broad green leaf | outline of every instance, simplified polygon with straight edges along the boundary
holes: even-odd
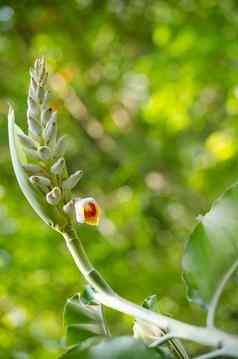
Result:
[[[53,226],[57,225],[58,223],[62,223],[62,219],[59,215],[55,207],[49,205],[46,201],[44,195],[40,193],[37,189],[33,187],[29,181],[28,176],[25,172],[22,166],[23,164],[27,164],[27,158],[24,152],[23,146],[21,144],[18,138],[17,134],[23,132],[15,123],[15,118],[14,111],[12,107],[10,107],[8,117],[8,129],[9,141],[10,153],[14,171],[19,185],[23,193],[32,207],[35,211],[48,225]]]
[[[224,193],[214,204],[211,209],[206,215],[199,217],[199,222],[192,233],[186,246],[183,261],[183,276],[187,286],[189,299],[207,308],[212,299],[214,293],[225,275],[238,259],[238,186],[236,183]]]
[[[173,359],[170,355],[163,351],[157,352],[156,350],[147,348],[142,342],[135,339],[131,337],[115,337],[117,338],[107,339],[89,348],[84,349],[80,346],[75,347],[70,350],[59,358],[62,359],[125,359]]]
[[[94,302],[89,302],[87,297],[88,291],[87,293],[81,296],[78,294],[67,300],[64,310],[64,323],[66,330],[66,345],[71,346],[79,343],[89,338],[97,336],[107,336],[108,332],[104,318],[103,313],[102,305]]]

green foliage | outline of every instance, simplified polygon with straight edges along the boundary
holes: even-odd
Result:
[[[215,292],[225,275],[238,260],[238,239],[237,235],[238,227],[238,185],[234,185],[225,192],[214,204],[209,212],[205,215],[199,217],[199,223],[194,230],[186,246],[183,262],[184,277],[188,288],[188,294],[191,300],[203,305],[208,305],[213,297]]]
[[[63,334],[61,311],[67,297],[81,290],[84,283],[57,234],[44,225],[30,208],[18,188],[9,155],[6,120],[9,100],[14,103],[18,125],[25,130],[27,92],[29,79],[28,70],[37,56],[45,54],[48,64],[52,108],[58,110],[60,131],[69,134],[67,159],[70,170],[83,169],[85,174],[77,194],[94,196],[104,211],[99,230],[80,226],[79,233],[94,264],[120,294],[138,303],[152,292],[158,294],[161,312],[189,322],[204,323],[205,316],[198,306],[188,306],[181,277],[181,260],[184,244],[194,226],[196,216],[207,211],[214,199],[238,178],[237,154],[238,142],[237,60],[238,48],[237,42],[238,30],[237,24],[238,6],[236,1],[147,1],[114,1],[78,0],[65,2],[61,0],[27,1],[10,0],[0,5],[0,270],[0,357],[14,359],[18,358],[53,359],[63,352],[61,341]],[[218,324],[232,333],[237,331],[237,318],[238,296],[233,292],[235,281],[231,281],[222,298],[223,304],[218,312]],[[114,334],[131,333],[132,322],[127,317],[112,312],[109,319]],[[192,346],[190,351],[193,356],[201,354],[200,348]],[[210,295],[201,294],[207,302]]]
[[[68,347],[74,345],[79,344],[80,342],[93,337],[99,336],[103,337],[108,336],[108,331],[106,323],[104,318],[102,305],[99,304],[87,299],[87,293],[83,293],[82,297],[78,294],[67,300],[64,310],[64,324],[66,332],[66,337],[65,342]]]
[[[103,341],[98,344],[86,349],[84,349],[80,346],[72,349],[67,353],[63,355],[60,359],[76,359],[80,358],[85,359],[141,359],[171,359],[171,356],[168,355],[161,351],[160,353],[152,349],[148,349],[145,345],[138,341],[130,337],[116,337],[118,338],[108,339]]]

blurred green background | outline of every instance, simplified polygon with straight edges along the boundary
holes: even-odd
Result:
[[[168,1],[144,0],[124,1],[120,0],[102,1],[90,0],[6,1],[0,0],[0,359],[56,358],[63,349],[63,335],[62,310],[66,299],[82,289],[84,283],[66,250],[62,239],[42,223],[26,202],[17,185],[10,162],[7,135],[7,105],[9,101],[14,104],[18,124],[25,128],[29,67],[37,56],[44,54],[47,58],[52,107],[59,111],[59,128],[69,135],[67,158],[70,170],[82,169],[86,172],[77,189],[78,194],[95,196],[103,209],[102,221],[98,229],[81,226],[78,231],[94,264],[120,294],[138,303],[154,292],[159,298],[161,311],[174,317],[198,324],[204,324],[205,316],[201,309],[187,302],[185,290],[181,275],[181,260],[184,244],[196,221],[196,216],[206,211],[217,196],[238,178],[238,7],[237,1],[193,0]],[[238,331],[238,299],[231,284],[227,288],[219,314],[219,326],[232,331]],[[107,311],[113,335],[131,333],[131,318]],[[200,353],[200,348],[192,348],[194,353]]]

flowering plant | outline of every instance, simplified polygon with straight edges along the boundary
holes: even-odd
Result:
[[[92,265],[78,237],[75,227],[79,224],[97,225],[100,217],[100,209],[95,199],[90,197],[82,198],[74,195],[72,190],[76,187],[82,175],[81,169],[69,176],[64,156],[65,150],[65,135],[58,138],[57,127],[57,113],[48,107],[47,76],[44,58],[38,58],[30,72],[30,82],[27,113],[28,134],[24,133],[15,123],[13,107],[9,108],[9,145],[13,166],[20,188],[35,211],[50,227],[62,235],[75,262],[88,284],[84,293],[75,295],[66,302],[64,313],[67,352],[60,357],[65,359],[76,358],[146,358],[190,358],[181,340],[189,340],[214,349],[198,358],[205,359],[222,356],[238,357],[238,338],[216,328],[214,324],[215,312],[221,295],[226,283],[237,268],[238,262],[237,242],[238,218],[238,186],[234,185],[221,196],[205,216],[200,216],[197,224],[186,246],[183,261],[183,276],[187,287],[189,300],[201,304],[207,311],[207,326],[200,327],[172,319],[156,310],[156,296],[151,296],[145,300],[141,307],[118,296]],[[136,318],[133,328],[134,337],[118,337],[112,338],[103,313],[104,305]]]

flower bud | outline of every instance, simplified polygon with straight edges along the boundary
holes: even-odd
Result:
[[[23,146],[31,149],[36,149],[36,146],[34,141],[28,136],[23,133],[18,133],[18,136]]]
[[[63,157],[59,158],[51,167],[51,171],[54,175],[58,175],[59,176],[63,175],[63,174],[66,169],[65,161]]]
[[[44,98],[45,92],[44,87],[40,86],[39,86],[37,91],[37,95],[39,103],[42,104],[44,102]]]
[[[51,156],[51,152],[49,147],[47,146],[40,146],[38,149],[39,156],[41,160],[45,161],[49,160],[49,159]]]
[[[30,96],[28,98],[28,109],[30,116],[35,117],[38,113],[39,110],[37,102]]]
[[[30,81],[29,94],[30,97],[35,98],[36,98],[37,92],[37,87],[38,87],[36,82],[33,77],[32,77]]]
[[[39,160],[40,158],[39,159],[39,155],[38,151],[31,149],[30,149],[26,147],[24,150],[27,156],[30,160]]]
[[[99,221],[100,211],[100,209],[96,202],[93,198],[87,197],[89,198],[76,198],[74,202],[74,204],[76,220],[78,223],[85,223],[91,225],[98,225]]]
[[[150,345],[160,337],[162,333],[160,328],[152,324],[145,321],[136,320],[135,325],[134,323],[133,329],[134,337],[137,339],[141,340],[148,346]]]
[[[52,109],[50,108],[46,109],[41,112],[41,124],[43,127],[47,127],[46,126],[50,118],[52,113]]]
[[[74,202],[75,201],[71,200],[63,206],[63,211],[68,214],[72,212],[73,212],[74,208]]]
[[[49,187],[50,189],[51,184],[50,180],[46,177],[42,176],[31,176],[29,179],[32,184],[36,186],[44,192],[47,193],[49,192]]]
[[[30,74],[31,80],[32,78],[37,86],[37,75],[34,68],[30,68],[29,72]]]
[[[45,108],[43,109],[47,108],[47,106],[49,98],[49,91],[46,91],[44,88],[44,93],[42,101],[42,108]]]
[[[45,131],[44,130],[45,141],[47,145],[50,145],[55,138],[56,136],[56,124],[57,112],[52,112],[51,116],[50,117],[49,122],[47,124]]]
[[[41,133],[41,128],[37,121],[29,114],[29,111],[28,114],[28,123],[29,131],[33,136],[34,137],[38,139],[39,137],[40,139]]]
[[[22,165],[22,166],[27,173],[32,175],[33,174],[39,174],[41,171],[41,167],[37,165],[33,164],[25,164],[27,165]]]
[[[34,70],[34,77],[37,77],[38,82],[40,86],[44,86],[47,80],[47,77],[48,75],[45,68],[45,61],[44,57],[39,57],[41,58],[37,58],[35,62],[33,72]]]
[[[48,192],[46,196],[46,199],[49,204],[54,205],[58,204],[59,200],[60,202],[61,196],[61,191],[59,187],[55,187],[51,190],[53,191]]]
[[[64,135],[60,137],[56,143],[55,148],[54,146],[54,151],[53,155],[54,157],[63,156],[65,152],[66,144],[66,137],[68,137]]]
[[[62,187],[65,189],[69,190],[73,189],[73,186],[74,188],[82,176],[83,172],[80,170],[78,171],[77,171],[73,174],[67,179],[64,182],[63,180]]]
[[[39,79],[39,86],[43,87],[47,82],[48,76],[48,74],[45,70],[44,74],[43,72]]]

